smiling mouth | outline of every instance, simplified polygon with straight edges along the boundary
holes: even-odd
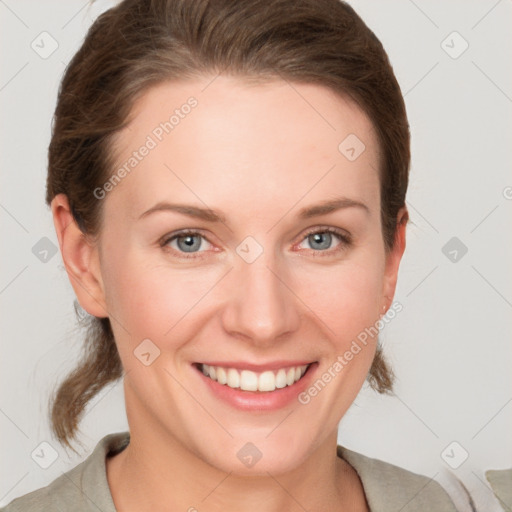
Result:
[[[279,369],[274,371],[268,370],[261,372],[255,372],[248,370],[239,370],[235,368],[218,366],[213,366],[202,363],[197,363],[193,365],[208,378],[233,389],[239,389],[243,391],[251,391],[270,392],[290,386],[301,380],[309,368],[313,363],[297,366],[293,366]]]

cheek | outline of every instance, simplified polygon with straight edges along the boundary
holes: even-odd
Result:
[[[380,295],[383,282],[382,267],[376,260],[366,263],[345,261],[340,265],[313,272],[304,272],[300,280],[300,286],[298,294],[310,309],[325,325],[327,335],[342,347],[367,327],[374,324],[378,320],[381,306],[381,299]]]
[[[324,356],[316,380],[299,397],[299,402],[309,408],[310,413],[321,417],[328,416],[334,426],[348,409],[360,390],[367,376],[374,357],[379,332],[377,323],[380,312],[380,295],[382,288],[382,265],[374,258],[358,258],[357,262],[347,260],[343,264],[312,275],[304,273],[304,279],[300,294],[317,319],[315,324],[327,338],[325,343],[321,345],[320,354]]]
[[[115,333],[120,352],[132,349],[144,339],[149,338],[161,348],[176,348],[193,334],[194,329],[199,328],[199,324],[194,321],[203,309],[208,300],[203,301],[219,279],[219,270],[173,269],[164,263],[148,263],[148,259],[134,256],[120,259],[120,264],[109,267],[106,282],[106,294],[109,311],[118,321]]]

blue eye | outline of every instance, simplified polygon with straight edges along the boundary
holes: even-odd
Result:
[[[326,227],[326,228],[315,229],[306,234],[304,241],[307,241],[312,248],[313,248],[314,256],[329,256],[342,250],[346,249],[351,246],[352,242],[350,235],[335,228]],[[331,247],[333,240],[333,236],[340,241],[339,245],[332,250]],[[324,254],[315,254],[317,253],[326,253]]]
[[[198,236],[194,235],[183,235],[176,238],[178,245],[185,252],[194,252],[201,247],[201,241]],[[180,242],[184,243],[180,246]]]
[[[310,250],[314,256],[331,256],[335,253],[345,250],[352,245],[352,238],[347,232],[331,227],[316,228],[307,233],[303,238],[301,244],[307,241],[311,248]],[[178,257],[187,258],[200,258],[204,257],[205,250],[201,251],[203,244],[203,240],[209,243],[205,236],[198,231],[188,230],[184,230],[163,239],[160,244],[163,249],[168,250],[174,253],[178,253]],[[336,237],[341,242],[333,249],[331,248],[333,241]],[[171,243],[176,241],[176,246],[172,248]]]
[[[307,236],[307,240],[314,245],[317,244],[320,246],[314,247],[316,249],[325,250],[330,248],[333,237],[331,232],[318,232]]]
[[[178,252],[185,257],[197,257],[195,256],[187,256],[188,253],[196,253],[202,245],[202,241],[207,239],[200,233],[195,231],[187,230],[174,235],[166,239],[162,243],[162,247],[168,247],[170,243],[176,240],[177,244],[177,248],[171,248]]]

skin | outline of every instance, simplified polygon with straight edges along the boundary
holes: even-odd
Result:
[[[123,452],[107,460],[107,477],[118,511],[183,510],[235,511],[367,510],[363,488],[354,468],[336,455],[337,427],[365,380],[375,352],[377,338],[372,339],[307,406],[293,401],[276,412],[240,411],[210,395],[191,363],[211,360],[261,362],[298,359],[318,362],[317,377],[326,371],[366,327],[372,326],[390,306],[405,245],[405,221],[399,225],[394,251],[385,253],[380,217],[379,148],[372,124],[359,108],[323,86],[272,81],[252,85],[239,78],[221,76],[159,85],[146,92],[134,105],[131,124],[119,134],[115,146],[117,165],[122,165],[161,121],[193,95],[199,103],[103,200],[104,213],[102,230],[96,242],[84,237],[73,220],[65,195],[56,196],[51,206],[64,263],[80,305],[93,316],[110,318],[125,372],[124,387],[131,442]],[[160,201],[189,204],[223,212],[226,223],[213,223],[169,211],[138,217]],[[351,207],[300,221],[299,209],[342,195],[365,203],[369,210]],[[175,240],[162,249],[158,240],[185,228],[201,230],[201,246],[186,259],[186,244]],[[337,227],[353,236],[350,246],[334,235],[323,252],[308,233],[309,228]],[[349,161],[337,147],[352,132],[367,146],[357,160]],[[159,347],[160,356],[147,367],[132,353],[146,337]],[[252,468],[244,467],[235,453],[249,441],[262,452],[262,457]],[[235,250],[250,235],[264,252],[249,264]],[[396,218],[398,223],[408,216],[405,207]]]

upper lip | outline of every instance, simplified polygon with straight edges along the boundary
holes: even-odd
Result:
[[[315,361],[297,360],[280,360],[261,364],[257,364],[241,361],[212,361],[197,363],[195,364],[204,364],[217,367],[218,366],[226,368],[233,368],[243,370],[249,370],[258,373],[267,370],[275,371],[283,368],[295,367],[312,364]]]

